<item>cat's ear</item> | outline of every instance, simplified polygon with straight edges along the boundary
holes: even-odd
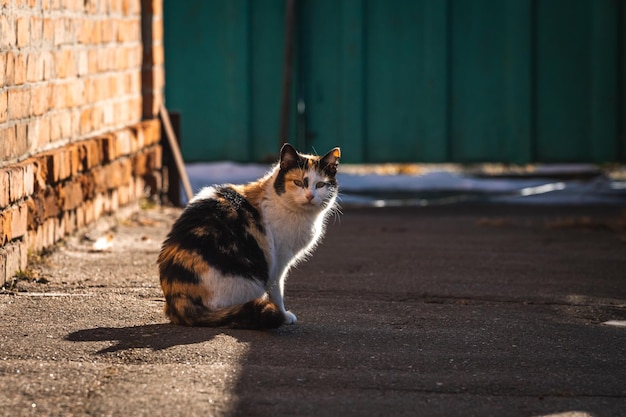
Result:
[[[341,155],[340,148],[336,147],[330,151],[323,157],[321,158],[320,162],[320,166],[322,170],[333,176],[336,174],[339,161]]]
[[[288,143],[286,143],[281,147],[280,166],[283,170],[284,169],[292,168],[297,165],[300,158],[298,153],[294,147]]]

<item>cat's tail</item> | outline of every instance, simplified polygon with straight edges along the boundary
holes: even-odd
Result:
[[[201,303],[191,301],[172,303],[166,302],[165,313],[170,319],[172,323],[182,325],[191,326],[214,327],[225,327],[243,329],[272,329],[277,328],[285,323],[285,316],[275,304],[266,298],[259,298],[240,305],[231,306],[215,311],[209,309]],[[184,304],[183,309],[179,308],[181,304]]]

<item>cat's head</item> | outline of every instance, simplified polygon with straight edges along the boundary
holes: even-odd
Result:
[[[337,195],[337,187],[336,176],[340,155],[340,148],[334,148],[323,156],[318,156],[298,153],[292,145],[286,144],[282,147],[277,176],[274,183],[274,188],[279,197],[292,208],[306,210],[320,210],[333,203]]]

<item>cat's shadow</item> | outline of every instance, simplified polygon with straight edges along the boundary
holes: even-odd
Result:
[[[105,354],[132,349],[141,348],[158,351],[177,346],[197,344],[209,341],[221,334],[228,334],[242,341],[256,341],[277,335],[294,334],[293,329],[282,328],[274,331],[259,331],[204,327],[190,327],[174,325],[169,323],[157,323],[153,324],[123,327],[99,327],[79,330],[68,334],[64,340],[76,342],[108,342],[112,345],[99,350],[94,354]]]
[[[136,348],[147,348],[156,351],[166,349],[174,346],[195,344],[209,341],[217,335],[223,333],[225,329],[207,328],[194,328],[174,325],[167,323],[154,324],[124,327],[99,327],[75,331],[67,335],[65,339],[69,341],[80,342],[112,342],[111,346],[99,350],[95,354],[106,354]]]

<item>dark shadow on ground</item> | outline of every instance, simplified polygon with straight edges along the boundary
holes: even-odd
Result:
[[[201,328],[193,328],[174,325],[167,323],[138,326],[124,327],[117,328],[113,327],[100,327],[80,330],[69,334],[65,339],[69,341],[80,342],[112,342],[116,344],[104,349],[99,350],[96,354],[104,354],[136,348],[148,348],[154,351],[166,349],[174,346],[195,344],[204,342],[223,332],[223,329]]]

